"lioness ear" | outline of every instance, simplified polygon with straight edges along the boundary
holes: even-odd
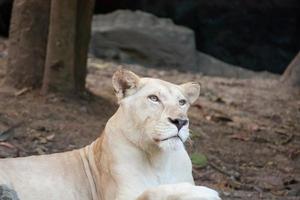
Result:
[[[112,83],[118,100],[120,100],[125,97],[134,93],[136,90],[140,79],[139,76],[138,76],[132,72],[127,70],[122,69],[117,71],[113,74],[112,81]]]
[[[181,84],[180,86],[183,90],[184,94],[188,100],[190,104],[194,103],[196,101],[200,94],[200,84],[196,82],[187,82],[189,83]]]

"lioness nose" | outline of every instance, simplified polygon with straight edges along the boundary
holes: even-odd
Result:
[[[188,120],[182,119],[177,119],[179,118],[176,119],[168,118],[169,121],[177,127],[178,131],[185,125],[187,124]]]

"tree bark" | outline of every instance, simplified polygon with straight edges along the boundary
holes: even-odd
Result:
[[[300,51],[299,51],[295,58],[294,58],[285,71],[281,78],[282,83],[287,86],[296,87],[300,87]]]
[[[91,22],[95,0],[52,0],[51,7],[51,12],[50,23],[45,70],[42,90],[41,91],[42,94],[46,94],[50,88],[50,90],[58,90],[66,92],[81,92],[85,91],[85,80],[87,72],[87,65],[86,67],[88,49],[90,37]]]
[[[95,4],[95,0],[78,0],[77,7],[77,16],[76,33],[75,56],[75,75],[74,73],[75,85],[76,91],[81,92],[85,90],[85,81],[87,73],[87,58],[90,39],[91,31],[91,24],[93,15],[93,11]]]
[[[8,51],[8,60],[6,76],[4,83],[17,88],[30,87],[37,87],[41,85],[44,68],[48,30],[50,4],[50,0],[36,1],[38,0],[14,0],[9,36],[10,36]]]
[[[50,21],[49,30],[48,40],[46,61],[44,75],[43,84],[41,92],[42,94],[46,94],[49,88],[56,90],[60,90],[64,91],[74,88],[74,66],[75,56],[76,22],[77,4],[77,0],[52,0],[51,3]]]

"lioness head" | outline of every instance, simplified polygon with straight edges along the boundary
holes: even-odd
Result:
[[[163,150],[170,149],[176,149],[182,146],[189,136],[189,121],[187,115],[188,107],[198,98],[200,91],[200,84],[193,82],[191,82],[180,85],[176,85],[162,80],[151,78],[141,78],[132,72],[125,70],[118,70],[113,76],[112,81],[118,100],[120,106],[118,112],[121,112],[122,121],[126,121],[124,134],[131,142],[145,150],[149,150],[154,148]]]

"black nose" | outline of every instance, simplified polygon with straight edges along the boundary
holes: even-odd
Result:
[[[188,120],[180,119],[176,119],[168,118],[169,121],[177,127],[178,131],[185,125],[188,123]]]

